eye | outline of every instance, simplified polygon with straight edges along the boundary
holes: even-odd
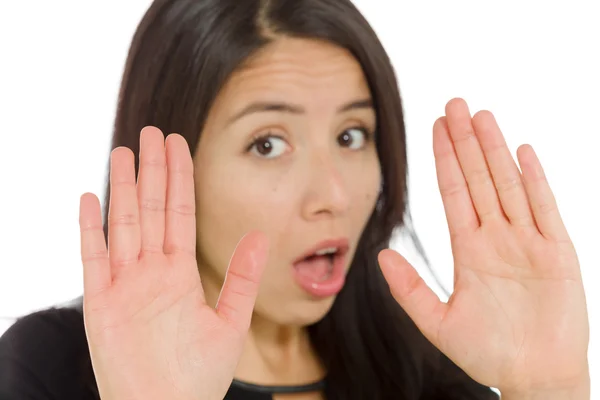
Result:
[[[287,145],[284,139],[280,137],[269,134],[256,138],[248,148],[248,151],[252,152],[256,155],[263,158],[273,158],[277,157],[281,155],[285,152]]]
[[[338,142],[341,146],[348,147],[352,149],[359,149],[364,147],[366,141],[370,138],[370,134],[365,128],[359,127],[356,127],[347,129],[341,133],[338,137]]]

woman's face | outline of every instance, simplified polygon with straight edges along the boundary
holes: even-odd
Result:
[[[210,112],[195,155],[199,268],[208,299],[216,300],[231,256],[239,240],[249,231],[259,229],[270,238],[270,251],[255,308],[255,314],[277,323],[302,326],[317,322],[329,311],[343,277],[347,272],[362,232],[374,208],[380,189],[380,165],[372,136],[377,124],[368,86],[359,64],[347,51],[324,42],[285,38],[273,42],[231,77],[219,94]],[[335,247],[336,255],[311,258],[297,265],[298,259],[319,247]],[[334,265],[342,278],[332,277]]]

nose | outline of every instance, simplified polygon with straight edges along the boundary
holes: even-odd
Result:
[[[310,173],[306,176],[308,180],[307,184],[302,208],[304,218],[308,220],[336,217],[344,214],[348,209],[350,205],[350,198],[347,186],[348,178],[344,175],[341,160],[337,160],[330,154],[320,154],[312,158],[309,162]]]

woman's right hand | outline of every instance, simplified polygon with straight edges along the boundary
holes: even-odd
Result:
[[[80,205],[81,253],[84,270],[84,322],[93,367],[101,400],[164,400],[223,399],[231,383],[250,323],[259,283],[267,259],[268,245],[266,237],[258,232],[249,233],[239,243],[231,259],[226,279],[216,307],[208,306],[205,300],[196,260],[196,230],[193,164],[188,145],[182,136],[173,133],[166,138],[158,128],[146,127],[141,132],[139,177],[136,185],[133,152],[124,146],[111,152],[108,249],[103,235],[100,205],[97,197],[89,193],[82,195]]]

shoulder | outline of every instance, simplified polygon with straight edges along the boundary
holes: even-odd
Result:
[[[79,308],[73,302],[72,305],[55,306],[28,314],[19,318],[0,338],[0,354],[4,355],[11,352],[17,352],[21,355],[39,355],[36,350],[43,344],[50,342],[54,344],[71,344],[73,339],[78,339],[85,338],[85,332],[83,324],[83,316]]]
[[[19,318],[0,338],[0,398],[5,399],[20,398],[43,399],[91,399],[95,387],[81,310],[76,299],[73,303],[41,310]]]

